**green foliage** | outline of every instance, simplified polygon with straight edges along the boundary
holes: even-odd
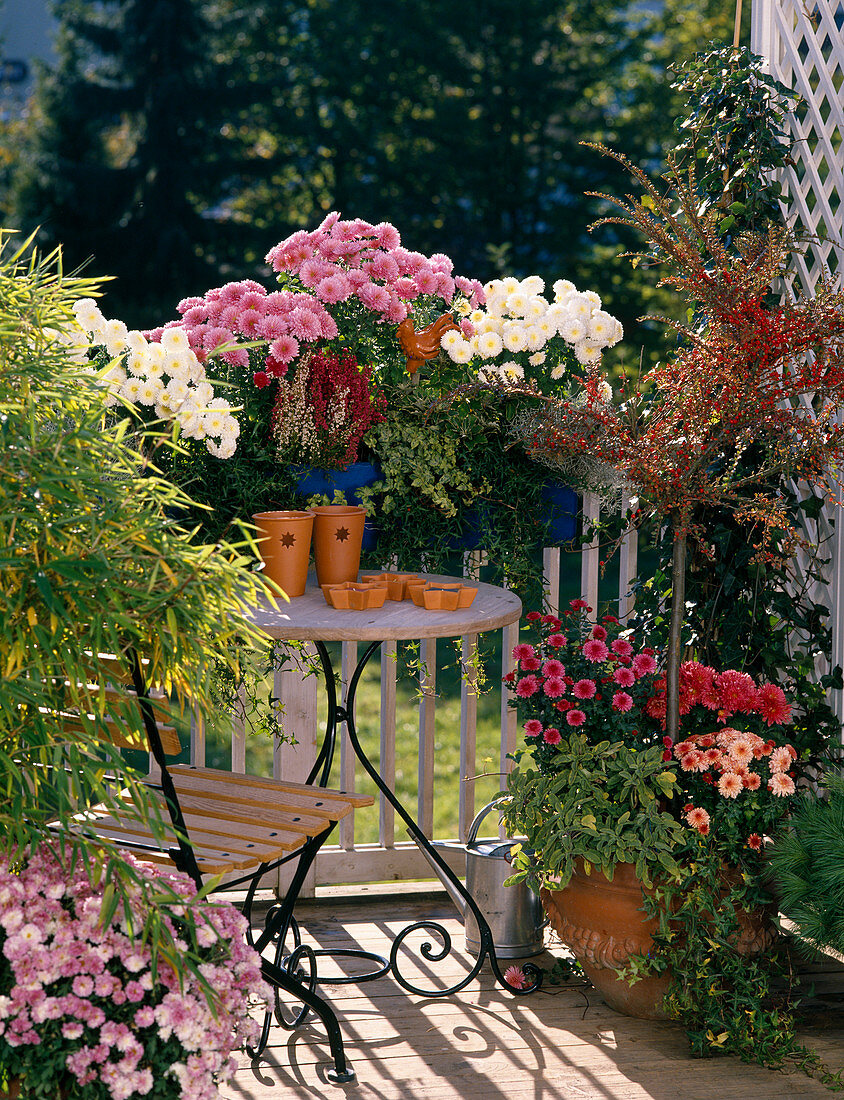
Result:
[[[665,765],[661,744],[637,750],[619,742],[590,743],[585,735],[571,733],[558,744],[553,775],[537,771],[525,749],[515,753],[516,767],[508,778],[508,800],[503,803],[503,819],[512,836],[526,835],[528,848],[517,851],[512,862],[516,872],[510,881],[526,881],[536,889],[554,880],[558,889],[566,885],[577,862],[582,861],[588,873],[595,866],[611,881],[616,863],[632,863],[642,884],[652,886],[654,877],[679,876],[680,870],[674,853],[684,844],[686,830],[663,807],[673,797],[676,779],[672,771]]]
[[[788,824],[777,835],[770,857],[771,871],[777,886],[782,912],[795,923],[800,937],[820,950],[832,950],[844,955],[844,779],[831,775],[825,781],[825,798],[807,790],[797,805]]]
[[[745,48],[729,47],[696,54],[691,60],[673,67],[676,77],[671,87],[688,97],[676,125],[682,140],[674,151],[681,165],[693,167],[699,192],[707,204],[713,204],[720,212],[719,232],[732,238],[745,231],[764,230],[769,224],[782,224],[781,186],[773,174],[791,163],[791,140],[785,136],[786,117],[798,96],[764,72],[764,60]]]
[[[0,241],[0,720],[0,846],[6,855],[42,844],[66,845],[64,827],[80,808],[97,803],[116,805],[121,793],[105,778],[123,763],[108,742],[104,686],[110,675],[101,653],[126,659],[133,650],[147,660],[146,677],[169,692],[177,710],[189,701],[202,714],[211,710],[211,662],[234,638],[249,639],[255,633],[244,613],[255,591],[241,546],[195,544],[170,516],[189,502],[179,490],[158,477],[147,455],[168,441],[156,432],[145,437],[146,456],[129,445],[128,422],[104,425],[103,391],[93,375],[56,336],[74,329],[72,302],[99,290],[95,282],[63,277],[59,254],[43,259]],[[105,852],[81,822],[74,823],[75,857],[118,891],[152,888],[114,851]],[[126,814],[151,822],[163,836],[159,810],[135,769],[125,771],[128,800],[120,800]],[[110,710],[132,736],[145,743],[138,707],[129,701],[123,711]],[[83,727],[72,741],[53,717],[56,710],[80,712]],[[143,930],[158,949],[167,949],[168,933],[158,917]]]

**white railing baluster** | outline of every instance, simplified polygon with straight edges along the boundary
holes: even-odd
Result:
[[[595,622],[598,604],[599,566],[600,556],[599,542],[597,532],[588,544],[583,547],[581,567],[581,595],[592,609],[589,618]],[[589,522],[596,522],[600,515],[600,506],[598,497],[594,494],[588,493],[583,496],[583,512],[584,530],[586,530]]]
[[[638,556],[638,534],[635,528],[629,525],[622,539],[619,554],[619,581],[618,616],[621,622],[625,623],[632,612],[634,604],[634,597],[632,591],[632,586],[637,574]],[[621,503],[622,514],[625,514],[630,505],[629,493],[623,492]]]
[[[419,685],[421,694],[419,706],[419,740],[417,820],[423,833],[430,838],[433,834],[434,781],[436,703],[437,649],[437,639],[426,639],[421,641],[420,654]]]
[[[246,698],[245,689],[241,686],[238,690],[237,702],[235,706],[235,712],[232,716],[231,761],[231,771],[237,773],[246,773]]]
[[[338,732],[339,739],[340,773],[340,789],[354,792],[356,781],[356,758],[351,746],[344,723]],[[347,688],[357,662],[358,645],[354,642],[342,642],[341,669],[342,697],[344,708],[347,703]],[[341,820],[338,827],[338,840],[341,847],[346,850],[354,850],[355,814],[351,813]],[[352,713],[352,719],[356,719],[356,704]]]
[[[471,779],[476,773],[477,695],[477,665],[478,653],[477,636],[465,636],[461,641],[461,712],[460,735],[460,778],[458,812],[458,837],[464,843],[475,811],[474,783]]]
[[[543,548],[543,563],[544,591],[548,612],[555,615],[559,613],[561,564],[561,550],[559,546]]]

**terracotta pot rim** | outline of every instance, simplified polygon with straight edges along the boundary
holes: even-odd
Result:
[[[328,515],[339,516],[353,514],[365,513],[365,508],[361,505],[324,505],[320,506],[315,506],[310,510],[316,515]]]
[[[269,511],[253,514],[251,518],[254,522],[278,520],[279,521],[300,520],[312,517],[314,514],[313,510],[285,510]]]

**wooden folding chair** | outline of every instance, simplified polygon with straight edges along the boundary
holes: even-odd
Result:
[[[275,958],[262,958],[263,977],[276,989],[276,1018],[285,1028],[294,1028],[312,1010],[325,1025],[334,1064],[328,1078],[339,1083],[354,1080],[355,1073],[347,1064],[337,1017],[325,1000],[314,992],[316,977],[315,952],[301,942],[292,909],[312,862],[338,821],[358,807],[372,805],[374,798],[326,788],[328,766],[321,756],[308,783],[297,783],[166,762],[182,750],[177,731],[167,720],[170,711],[167,698],[148,689],[141,662],[132,654],[127,665],[114,657],[98,656],[96,666],[108,668],[109,683],[103,691],[117,713],[129,698],[140,707],[149,750],[160,771],[160,782],[146,782],[161,800],[162,819],[170,822],[164,847],[147,824],[102,806],[85,812],[86,822],[105,843],[132,850],[143,860],[170,863],[189,875],[200,889],[204,876],[227,875],[227,886],[248,885],[243,910],[251,924],[251,911],[258,883],[266,873],[291,860],[299,861],[284,899],[270,909],[264,932],[248,939],[260,954],[274,941]],[[104,728],[108,739],[118,748],[139,749],[138,739],[122,731],[119,719],[106,717]],[[304,1005],[292,1021],[284,1020],[277,991],[282,990]],[[85,725],[78,714],[60,712],[56,717],[69,732]],[[268,1010],[258,1048],[249,1052],[257,1058],[266,1046],[272,1019]],[[300,965],[307,958],[311,969],[307,986],[303,983]],[[295,950],[285,956],[287,935],[293,931]]]

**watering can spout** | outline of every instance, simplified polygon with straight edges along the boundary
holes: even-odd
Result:
[[[465,922],[467,907],[466,900],[443,870],[441,865],[432,853],[427,850],[424,846],[420,845],[419,849],[425,857],[434,872],[458,910]]]

